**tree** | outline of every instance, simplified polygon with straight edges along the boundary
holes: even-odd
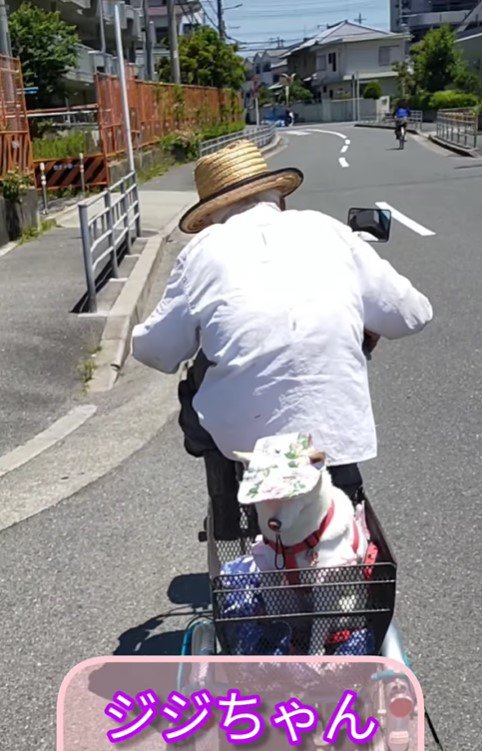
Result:
[[[438,28],[430,30],[421,41],[414,45],[411,51],[414,67],[414,80],[417,87],[431,93],[442,90],[453,84],[460,85],[460,83],[470,87],[474,85],[473,77],[455,44],[456,38],[455,31],[445,25]]]
[[[378,100],[382,95],[382,87],[378,81],[370,81],[365,87],[363,94],[363,99],[369,99]]]
[[[398,74],[397,85],[399,96],[402,98],[410,98],[416,89],[416,84],[413,71],[410,67],[408,63],[404,61],[405,62],[397,62],[393,64],[393,70]]]
[[[225,43],[214,29],[205,27],[197,30],[192,34],[179,40],[179,54],[182,83],[201,86],[213,86],[219,88],[231,88],[239,91],[245,79],[245,68],[243,60],[237,53],[237,46]],[[159,81],[167,82],[171,80],[169,58],[165,58],[160,61],[158,68]]]
[[[287,97],[285,94],[285,99],[286,103],[295,102],[310,103],[314,101],[314,96],[310,89],[309,89],[297,78],[296,74],[282,74],[282,78],[281,82],[287,90]]]
[[[39,91],[35,98],[37,106],[51,105],[54,99],[64,96],[63,78],[68,70],[76,65],[78,55],[76,46],[80,41],[75,27],[65,23],[58,12],[47,12],[28,3],[24,3],[9,16],[9,27],[13,54],[21,59],[24,83],[27,86],[37,86]]]

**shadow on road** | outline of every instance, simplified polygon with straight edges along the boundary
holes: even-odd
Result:
[[[210,606],[210,592],[208,575],[199,573],[177,576],[171,581],[167,593],[169,600],[175,607],[166,612],[153,617],[147,621],[128,630],[119,636],[119,645],[113,653],[114,656],[151,656],[180,655],[184,630],[167,630],[172,619],[194,617],[199,609],[204,610]]]

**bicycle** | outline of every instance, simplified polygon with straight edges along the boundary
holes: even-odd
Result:
[[[400,122],[402,123],[398,124],[397,131],[397,137],[399,144],[399,149],[403,150],[406,142],[406,132],[407,124],[404,122]]]

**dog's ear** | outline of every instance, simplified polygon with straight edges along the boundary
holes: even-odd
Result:
[[[315,465],[319,464],[324,465],[326,460],[326,454],[323,452],[314,452],[309,457],[311,465]]]
[[[236,461],[242,464],[246,468],[248,468],[252,458],[253,454],[250,452],[240,452],[234,451],[233,453]]]

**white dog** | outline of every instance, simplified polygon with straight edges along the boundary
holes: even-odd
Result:
[[[258,441],[253,454],[238,454],[237,458],[246,468],[239,494],[239,501],[243,504],[256,503],[261,536],[253,546],[253,556],[259,570],[266,571],[338,567],[363,562],[368,543],[365,531],[355,515],[352,503],[344,492],[333,486],[330,475],[325,466],[325,454],[315,452],[309,436],[296,434],[266,438]],[[295,570],[286,574],[290,584],[307,584],[322,583],[322,571],[318,577]],[[315,618],[311,639],[314,650],[318,652],[323,641],[321,630],[326,632],[327,624]],[[313,593],[313,610],[320,611],[327,607],[326,596],[321,588],[314,588]],[[337,603],[339,609],[346,612],[358,605],[351,594]]]

